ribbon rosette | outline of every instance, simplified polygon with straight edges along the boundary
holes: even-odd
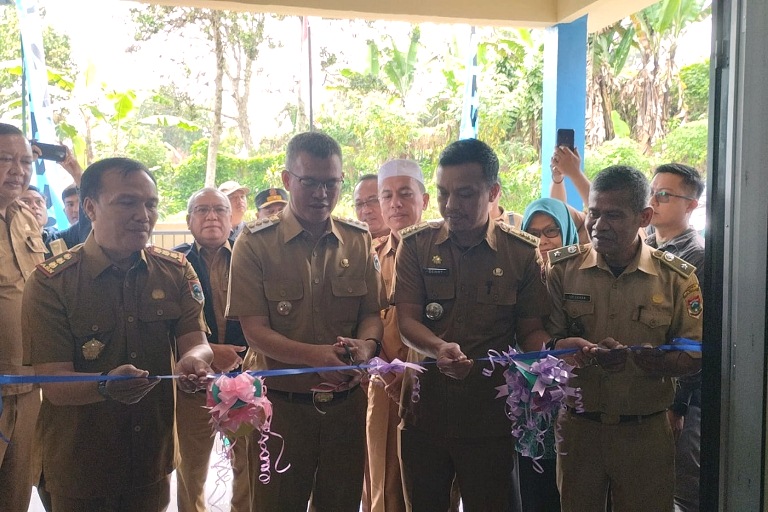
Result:
[[[555,455],[553,424],[556,417],[568,397],[574,397],[578,404],[580,400],[580,392],[568,384],[574,367],[562,360],[544,352],[524,354],[510,347],[509,351],[500,353],[493,351],[489,352],[491,367],[483,372],[487,377],[492,373],[494,364],[505,366],[504,376],[507,383],[496,388],[498,392],[496,398],[505,398],[507,415],[512,423],[512,433],[516,439],[516,448],[522,455],[530,457],[535,461],[545,456],[550,457]]]

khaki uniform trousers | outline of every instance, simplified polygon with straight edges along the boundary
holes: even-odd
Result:
[[[360,510],[365,459],[365,412],[367,400],[364,391],[359,387],[327,403],[312,403],[311,394],[294,394],[290,397],[270,389],[269,394],[273,407],[271,430],[285,439],[271,435],[267,443],[270,459],[270,480],[268,484],[261,483],[259,434],[254,431],[249,440],[248,447],[251,464],[249,468],[254,511],[285,512],[306,512],[308,501],[311,511],[356,512]],[[284,469],[289,463],[291,468],[281,474],[275,469]],[[276,462],[282,450],[282,460]]]
[[[179,457],[177,468],[177,499],[179,512],[207,512],[204,488],[208,472],[210,458],[215,439],[212,435],[209,410],[205,408],[206,396],[205,392],[189,393],[176,391],[176,423]],[[248,476],[248,464],[247,437],[242,437],[237,439],[231,451],[233,472],[231,512],[251,512],[250,492],[250,482]]]
[[[17,395],[2,396],[2,415],[0,415],[0,431],[10,443],[0,440],[0,511],[24,511],[28,509],[31,496],[33,481],[37,477],[33,473],[35,467],[33,453],[33,443],[35,436],[35,426],[41,404],[40,390],[36,388],[29,392]]]
[[[662,413],[631,423],[607,424],[576,416],[569,412],[559,414],[558,421],[559,435],[557,469],[558,486],[561,494],[561,507],[563,512],[605,512],[609,486],[613,512],[669,512],[673,511],[674,471],[674,439],[666,415]]]
[[[368,461],[368,467],[370,475],[370,486],[371,512],[406,512],[403,492],[398,447],[398,427],[400,420],[398,413],[398,406],[388,395],[383,386],[372,383],[368,387],[367,431]]]

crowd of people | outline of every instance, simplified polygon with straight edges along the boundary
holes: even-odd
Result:
[[[327,134],[312,131],[294,136],[287,146],[281,188],[264,189],[254,196],[257,219],[244,222],[251,190],[234,181],[196,191],[188,200],[187,223],[194,240],[170,250],[148,245],[157,217],[158,195],[154,177],[140,161],[108,157],[82,171],[70,162],[79,213],[64,246],[51,246],[39,191],[29,186],[36,154],[19,129],[0,123],[0,322],[0,368],[3,374],[52,376],[57,382],[3,385],[0,429],[0,510],[27,510],[33,484],[48,511],[163,511],[170,502],[170,472],[177,469],[177,502],[180,511],[206,511],[204,488],[213,441],[205,397],[211,373],[277,370],[265,379],[273,414],[268,449],[291,467],[264,480],[259,433],[235,440],[231,453],[233,511],[457,511],[698,511],[699,353],[689,345],[701,341],[703,305],[697,274],[703,266],[703,239],[687,225],[704,185],[696,170],[675,163],[657,168],[652,181],[628,165],[607,167],[590,183],[579,170],[579,152],[561,146],[551,157],[552,196],[532,202],[522,215],[500,207],[499,160],[491,147],[474,138],[451,143],[442,151],[435,175],[440,220],[421,220],[430,200],[422,170],[414,160],[384,161],[377,173],[362,176],[354,187],[355,220],[333,216],[345,179],[341,146]],[[573,350],[562,356],[577,367],[571,384],[580,388],[581,399],[569,401],[545,434],[543,456],[534,460],[517,454],[504,401],[496,398],[496,388],[506,384],[499,370],[489,375],[480,359],[511,346],[527,352]],[[416,380],[413,370],[370,377],[356,367],[374,358],[426,363]],[[588,207],[582,212],[565,204],[564,179],[571,180]],[[677,337],[689,340],[686,350],[665,350]],[[289,371],[306,367],[324,369],[313,373]]]

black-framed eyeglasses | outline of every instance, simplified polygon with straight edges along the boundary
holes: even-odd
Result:
[[[213,211],[217,217],[221,217],[227,215],[231,211],[230,207],[221,205],[215,207],[204,205],[199,205],[201,206],[196,206],[192,209],[191,213],[196,216],[205,217]]]
[[[530,234],[535,236],[539,238],[545,237],[550,239],[555,238],[561,235],[561,231],[559,227],[555,226],[550,226],[541,231],[534,229],[529,229],[526,231]]]
[[[658,191],[652,194],[652,197],[654,197],[658,203],[668,203],[671,197],[681,198],[687,200],[695,200],[695,198],[688,196],[681,195],[672,193],[662,190],[663,191]]]
[[[308,190],[316,190],[322,187],[328,192],[334,192],[339,189],[344,181],[344,178],[321,181],[313,178],[301,177],[287,169],[284,170],[290,174],[298,180],[302,187]]]
[[[359,210],[368,207],[378,206],[379,202],[379,197],[372,197],[362,201],[358,201],[354,203],[355,209]]]

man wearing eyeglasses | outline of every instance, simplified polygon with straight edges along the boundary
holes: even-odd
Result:
[[[704,265],[704,238],[690,224],[690,218],[704,189],[704,183],[698,171],[686,165],[674,163],[657,166],[651,185],[651,205],[654,211],[651,224],[656,230],[646,240],[647,245],[669,252],[695,266],[697,277],[702,280],[702,269]],[[679,379],[674,401],[667,413],[676,438],[675,470],[676,474],[675,491],[675,509],[681,512],[699,511],[701,388],[700,373],[693,376]]]
[[[184,254],[197,273],[205,297],[204,308],[205,319],[210,331],[208,341],[213,352],[212,368],[216,372],[234,372],[240,367],[247,345],[239,322],[226,319],[225,314],[232,247],[235,241],[229,238],[232,212],[228,196],[214,188],[204,188],[192,194],[188,201],[187,225],[194,238],[194,242],[181,244],[173,249]],[[176,407],[177,433],[180,460],[177,469],[177,500],[179,512],[206,512],[204,487],[208,471],[208,463],[215,438],[211,436],[210,415],[206,407],[205,389],[194,393],[177,393]],[[231,462],[233,471],[231,512],[250,511],[250,500],[247,451],[245,439],[240,439],[233,445]]]
[[[383,217],[381,207],[379,203],[377,175],[373,174],[366,174],[360,177],[353,192],[353,196],[356,214],[358,220],[367,224],[369,231],[374,239],[380,238],[389,234],[390,230]]]
[[[367,361],[380,352],[382,332],[380,313],[386,303],[377,259],[372,250],[372,240],[364,223],[331,216],[340,196],[344,179],[340,145],[328,135],[318,132],[297,134],[289,141],[282,181],[289,194],[289,204],[279,215],[249,223],[234,245],[227,316],[239,319],[255,360],[253,369],[283,370],[301,368],[326,368],[318,372],[269,377],[265,378],[273,408],[271,430],[284,438],[271,436],[267,446],[274,459],[282,452],[281,466],[270,468],[269,483],[263,484],[264,472],[250,471],[253,510],[305,511],[310,497],[314,510],[359,511],[364,471],[366,395],[360,388],[361,372],[348,365]],[[262,453],[257,438],[250,438],[248,447],[253,469]]]

